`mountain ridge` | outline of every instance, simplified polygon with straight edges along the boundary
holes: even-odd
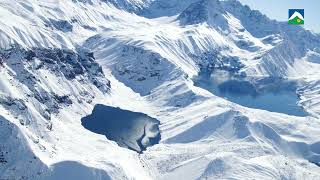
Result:
[[[53,179],[65,176],[70,178],[80,170],[82,179],[177,179],[182,175],[187,179],[252,179],[281,179],[315,179],[319,178],[320,170],[317,165],[320,157],[319,147],[320,125],[320,83],[318,70],[320,66],[320,36],[302,28],[275,21],[235,0],[222,1],[210,0],[167,1],[163,0],[78,0],[68,1],[4,0],[0,5],[0,130],[0,137],[10,137],[8,142],[5,138],[0,138],[0,179],[8,177],[31,179]],[[159,127],[161,136],[159,144],[149,147],[141,154],[119,146],[116,142],[81,126],[81,119],[89,115],[97,104],[120,108],[132,112],[142,113],[160,121]],[[211,83],[231,84],[229,92],[250,90],[262,93],[270,92],[277,98],[277,94],[286,95],[288,99],[297,99],[295,106],[303,108],[307,115],[297,116],[292,113],[273,112],[269,109],[247,107],[211,90]],[[277,82],[293,82],[294,87],[277,89]],[[248,90],[233,88],[232,82],[242,83]],[[11,150],[15,147],[19,150],[15,159]],[[199,86],[198,78],[204,82],[205,86]],[[246,100],[246,96],[240,98]]]

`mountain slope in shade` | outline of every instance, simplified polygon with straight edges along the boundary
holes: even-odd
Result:
[[[0,178],[27,179],[57,179],[62,178],[79,179],[177,179],[181,177],[191,179],[319,179],[320,145],[320,87],[319,72],[320,36],[297,26],[292,26],[285,22],[277,22],[235,0],[189,0],[185,1],[145,0],[77,0],[69,1],[3,0],[0,5],[0,138]],[[159,121],[161,142],[145,149],[142,154],[119,146],[116,142],[81,125],[81,119],[90,115],[97,104],[123,109],[127,112],[142,113]],[[295,106],[303,108],[304,115],[298,116],[294,113],[273,112],[270,108],[247,106],[213,91],[214,83],[225,84],[240,80],[245,86],[244,93],[252,90],[260,96],[270,92],[276,97],[275,87],[284,93],[288,90],[273,81],[293,83],[286,102],[297,99]],[[228,92],[243,93],[242,89],[231,85],[222,87]],[[203,81],[202,87],[198,83],[198,79]]]

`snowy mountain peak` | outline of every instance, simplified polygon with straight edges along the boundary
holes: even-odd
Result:
[[[181,20],[183,24],[196,24],[207,21],[210,18],[215,18],[220,15],[220,17],[224,13],[219,0],[203,0],[193,3],[180,14],[178,18],[179,19]]]
[[[299,26],[291,26],[284,22],[275,21],[235,0],[74,0],[70,1],[2,0],[0,4],[0,179],[78,179],[82,180],[109,179],[181,179],[181,175],[187,179],[319,179],[320,141],[320,78],[320,35],[310,32]]]

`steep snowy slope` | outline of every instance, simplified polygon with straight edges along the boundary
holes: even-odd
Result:
[[[276,179],[320,179],[320,173],[320,133],[319,58],[320,36],[303,29],[272,20],[234,0],[219,1],[215,0],[77,0],[69,1],[49,0],[42,2],[35,0],[5,0],[0,2],[0,144],[0,179],[171,179]],[[90,131],[81,125],[81,119],[91,114],[96,104],[103,104],[145,114],[160,121],[161,142],[140,154],[122,147],[104,136]],[[237,82],[225,88],[231,92],[235,90],[242,101],[251,96],[244,93],[252,90],[255,98],[272,96],[275,101],[284,95],[284,106],[296,106],[306,112],[299,116],[290,112],[282,112],[265,109],[261,106],[249,106],[215,92],[212,85],[227,85],[231,82]],[[290,87],[277,89],[288,84],[294,84]],[[249,88],[241,89],[243,83]],[[206,83],[199,85],[199,79]],[[289,104],[293,99],[295,104]]]

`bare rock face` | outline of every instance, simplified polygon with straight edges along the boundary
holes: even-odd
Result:
[[[6,50],[0,50],[0,55],[3,71],[7,71],[9,75],[9,78],[14,79],[12,82],[12,86],[22,87],[27,90],[26,97],[13,97],[8,93],[0,93],[0,104],[12,114],[17,119],[19,119],[21,125],[27,126],[33,121],[29,111],[28,104],[29,103],[33,104],[36,109],[46,122],[45,125],[50,131],[52,129],[52,125],[50,122],[52,115],[59,113],[60,109],[73,105],[75,102],[80,103],[85,102],[90,103],[95,95],[91,92],[87,92],[85,86],[90,86],[95,87],[103,94],[108,93],[110,88],[110,81],[106,79],[100,65],[96,63],[93,53],[80,49],[76,51],[64,49],[50,48],[40,48],[24,49],[19,46],[14,46],[10,49]],[[79,84],[84,87],[79,87],[79,93],[71,94],[68,93],[62,94],[51,89],[52,85],[48,85],[44,79],[48,79],[48,75],[56,77],[59,81],[70,85],[74,83]]]
[[[48,27],[50,25],[56,29],[64,32],[72,32],[73,28],[72,24],[69,22],[65,20],[60,20],[50,19],[50,22],[47,23],[49,24]]]

